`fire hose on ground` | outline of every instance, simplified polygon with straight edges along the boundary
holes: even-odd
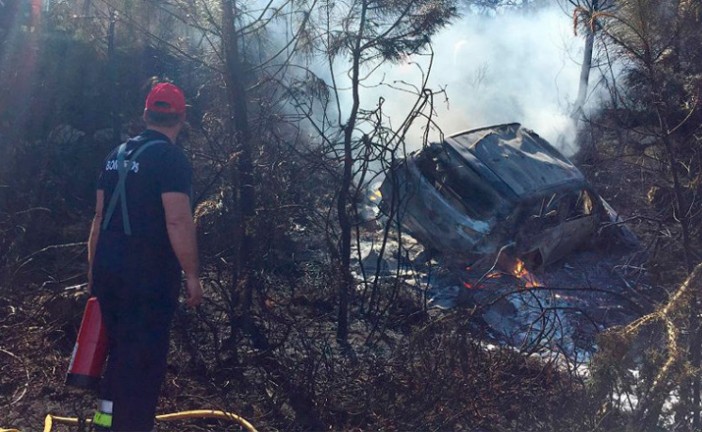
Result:
[[[197,419],[211,419],[226,420],[239,423],[243,428],[249,432],[257,432],[254,426],[245,419],[233,413],[215,410],[192,410],[160,415],[155,418],[157,422],[168,422],[180,420]],[[67,417],[55,416],[50,414],[45,417],[44,432],[51,432],[52,428],[54,424],[72,425],[79,425],[80,423],[89,424],[93,421],[89,419],[83,420],[73,417]],[[4,429],[0,428],[0,432],[21,432],[15,429]]]

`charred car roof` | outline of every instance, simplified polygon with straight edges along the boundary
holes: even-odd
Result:
[[[458,133],[446,138],[443,144],[459,154],[470,166],[479,171],[480,175],[507,198],[518,199],[567,185],[580,186],[586,183],[583,174],[550,144],[534,132],[516,123],[511,123]]]

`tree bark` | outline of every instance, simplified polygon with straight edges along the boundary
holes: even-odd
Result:
[[[252,301],[252,291],[255,284],[253,277],[255,273],[252,268],[253,252],[253,227],[256,201],[253,170],[251,142],[251,133],[248,122],[247,102],[245,80],[239,46],[240,40],[234,23],[237,13],[236,0],[221,0],[223,15],[222,32],[225,63],[224,77],[230,114],[229,121],[229,129],[239,152],[237,163],[233,175],[237,177],[238,190],[237,192],[239,208],[235,210],[240,217],[236,218],[237,227],[235,228],[237,245],[234,263],[231,291],[234,299],[240,299],[243,323],[247,326],[250,320],[250,309]]]
[[[660,94],[659,101],[656,105],[656,111],[662,131],[662,140],[665,148],[673,179],[674,192],[677,216],[681,227],[686,269],[689,275],[693,270],[693,265],[688,210],[688,205],[678,173],[678,162],[675,156],[676,152],[673,140],[670,135],[670,131],[667,119],[668,110],[664,108],[665,102]],[[691,365],[695,370],[699,370],[702,358],[702,351],[700,345],[702,338],[700,334],[699,305],[699,296],[693,289],[690,300],[690,311],[688,319],[689,331],[689,360]],[[692,376],[689,386],[692,399],[692,428],[696,431],[700,429],[700,406],[701,398],[700,391],[702,386],[698,372]],[[654,74],[654,85],[659,83]]]
[[[112,101],[111,106],[111,117],[113,137],[112,138],[114,145],[121,143],[121,123],[119,115],[118,108],[121,104],[119,102],[119,90],[117,80],[118,79],[117,68],[116,50],[115,46],[116,42],[116,36],[115,32],[117,17],[116,9],[110,9],[110,18],[108,30],[108,45],[107,49],[108,61],[108,66],[110,77],[111,88],[110,92]]]
[[[348,314],[349,292],[353,284],[350,268],[352,229],[351,216],[349,212],[349,207],[351,195],[352,175],[352,170],[354,162],[353,151],[353,135],[356,124],[360,103],[360,93],[359,89],[360,83],[361,45],[366,22],[367,2],[363,1],[360,14],[359,33],[356,37],[352,55],[351,83],[352,93],[352,104],[348,119],[344,127],[344,159],[342,179],[337,204],[337,209],[341,233],[340,244],[340,257],[339,270],[341,279],[339,283],[339,306],[337,336],[337,340],[344,344],[348,343]]]
[[[577,98],[574,105],[571,117],[577,121],[581,117],[586,99],[589,83],[590,72],[592,68],[592,60],[595,36],[595,23],[588,23],[585,27],[586,35],[585,46],[581,68],[578,92]],[[599,0],[594,0],[590,11],[589,12],[590,16],[599,10]]]

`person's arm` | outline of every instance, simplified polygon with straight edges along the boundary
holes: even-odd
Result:
[[[161,195],[164,209],[168,235],[172,247],[185,275],[188,294],[187,304],[191,307],[197,306],[202,300],[203,294],[199,278],[199,264],[195,225],[193,219],[188,195],[180,192],[166,192]]]
[[[95,214],[92,221],[88,243],[88,281],[87,292],[91,294],[92,288],[92,265],[93,265],[96,247],[101,227],[104,201],[104,191],[98,188],[96,195],[96,201]]]

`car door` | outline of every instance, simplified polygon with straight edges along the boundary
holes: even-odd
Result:
[[[593,196],[588,190],[581,190],[553,193],[531,201],[524,209],[522,216],[523,222],[519,229],[517,237],[517,250],[520,255],[533,266],[545,265],[556,261],[562,258],[579,246],[589,241],[595,233],[597,227],[593,209]]]
[[[559,241],[557,228],[560,221],[555,203],[557,198],[556,194],[533,198],[521,204],[518,218],[519,222],[516,237],[516,253],[526,262],[528,267],[535,268],[545,264],[547,259],[552,255],[552,251],[557,248]]]
[[[585,189],[569,195],[568,207],[564,211],[565,219],[561,225],[563,230],[559,244],[554,253],[558,255],[564,256],[580,246],[588,243],[593,240],[597,231],[597,219],[594,208],[595,195]]]

